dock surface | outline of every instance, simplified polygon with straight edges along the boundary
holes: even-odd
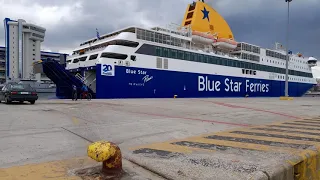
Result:
[[[319,170],[318,166],[320,143],[320,97],[303,97],[288,101],[282,101],[277,98],[246,98],[152,99],[84,100],[73,101],[69,100],[38,100],[35,105],[26,104],[0,104],[0,180],[25,179],[82,179],[73,173],[75,170],[98,165],[98,163],[87,157],[87,147],[90,143],[101,140],[106,140],[118,144],[122,151],[124,168],[132,173],[130,179],[226,179],[230,180],[255,179],[307,179],[318,178]]]

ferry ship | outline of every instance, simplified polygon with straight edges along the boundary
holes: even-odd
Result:
[[[306,57],[300,53],[288,52],[288,57],[284,47],[278,43],[273,49],[264,48],[244,42],[237,42],[228,24],[222,16],[203,0],[199,0],[188,5],[181,25],[170,24],[166,27],[143,28],[138,26],[129,27],[101,36],[97,33],[97,37],[84,42],[74,50],[72,56],[68,56],[66,69],[87,84],[95,94],[97,98],[156,98],[185,97],[191,98],[204,97],[275,97],[284,96],[285,88],[286,58],[289,57],[289,96],[301,96],[316,84],[311,68],[317,65],[317,59],[310,57]]]

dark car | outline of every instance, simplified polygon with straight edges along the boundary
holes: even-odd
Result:
[[[1,89],[0,94],[0,102],[5,101],[7,104],[12,102],[13,101],[17,101],[21,103],[22,103],[25,101],[27,101],[31,103],[32,104],[34,104],[37,99],[38,101],[38,96],[35,90],[28,84],[10,83],[8,83]]]

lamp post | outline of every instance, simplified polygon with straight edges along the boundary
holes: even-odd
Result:
[[[288,73],[289,69],[288,71],[289,57],[289,52],[288,54],[289,48],[288,49],[289,44],[288,46],[289,42],[288,44],[289,38],[289,12],[290,2],[293,0],[285,0],[285,3],[286,1],[288,5],[287,22],[287,26],[286,41],[286,69],[285,84],[285,97],[286,97],[290,96],[288,94]]]

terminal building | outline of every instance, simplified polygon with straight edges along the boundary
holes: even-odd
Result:
[[[41,51],[41,43],[44,41],[46,29],[42,27],[33,24],[27,23],[24,19],[13,20],[6,18],[4,19],[5,35],[5,47],[0,47],[0,82],[4,80],[35,80],[39,82],[50,81],[45,74],[33,72],[33,63],[42,59],[52,58],[58,61],[62,64],[65,64],[67,54],[56,53],[50,52],[45,52]]]
[[[6,68],[5,63],[6,59],[5,58],[5,52],[6,52],[4,47],[0,47],[0,84],[4,82],[5,82],[6,78]]]
[[[40,59],[43,60],[48,58],[53,59],[59,62],[61,63],[59,64],[65,64],[65,60],[68,55],[68,54],[54,52],[40,51]],[[5,82],[7,76],[6,75],[6,48],[0,46],[0,84],[4,82]],[[39,82],[46,82],[51,81],[44,73],[40,73],[38,74],[40,75],[36,74],[36,78],[34,80],[36,80]],[[39,78],[38,80],[37,78],[38,76]]]

